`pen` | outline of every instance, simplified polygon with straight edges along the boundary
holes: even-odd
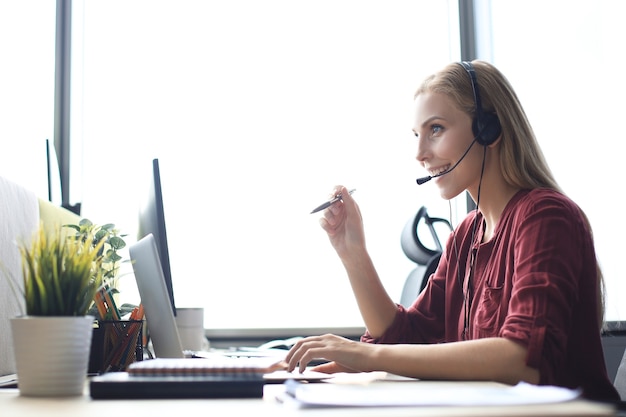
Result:
[[[310,215],[311,214],[318,212],[327,208],[338,201],[342,199],[342,194],[339,194],[332,199],[322,204],[311,211]],[[350,195],[357,190],[353,189],[348,192]]]

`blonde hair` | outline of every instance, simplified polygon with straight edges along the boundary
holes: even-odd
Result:
[[[530,124],[517,96],[509,82],[499,70],[489,63],[482,61],[473,61],[483,109],[485,113],[497,114],[502,127],[502,138],[499,150],[499,159],[504,179],[509,185],[523,189],[530,189],[542,187],[561,191],[547,163]],[[457,107],[474,119],[476,112],[473,92],[469,75],[463,67],[457,63],[452,63],[439,72],[427,78],[416,92],[415,96],[427,92],[443,93],[456,103]]]
[[[499,119],[502,129],[502,137],[500,142],[498,159],[505,181],[511,186],[522,189],[547,188],[563,193],[560,187],[557,183],[538,143],[531,125],[515,92],[506,77],[493,65],[484,61],[476,60],[471,62],[475,70],[483,112],[495,114]],[[474,118],[476,114],[476,108],[470,77],[466,70],[458,63],[451,63],[440,71],[426,78],[416,92],[415,97],[428,92],[443,94],[450,98],[460,110]],[[597,259],[596,265],[599,289],[599,317],[602,324],[604,315],[604,278]],[[593,235],[590,223],[585,213],[580,209],[589,231]]]

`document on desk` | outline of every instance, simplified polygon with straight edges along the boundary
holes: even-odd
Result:
[[[17,374],[10,374],[8,375],[0,376],[0,388],[13,388],[17,387]]]
[[[569,401],[580,397],[580,391],[552,386],[539,386],[523,383],[513,386],[495,383],[444,381],[376,381],[366,384],[338,384],[331,381],[327,383],[304,384],[293,381],[285,382],[285,396],[280,400],[301,407],[337,406],[358,406],[362,407],[375,406],[493,406],[514,405],[543,404]]]

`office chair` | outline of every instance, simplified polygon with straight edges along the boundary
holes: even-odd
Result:
[[[626,401],[626,351],[625,351],[618,368],[614,380],[614,385],[620,395],[622,401]]]
[[[400,304],[406,307],[410,306],[418,295],[424,288],[430,275],[435,271],[439,262],[443,249],[440,238],[441,233],[446,233],[445,238],[452,231],[452,227],[449,221],[441,218],[431,217],[428,215],[426,207],[422,206],[417,212],[415,216],[409,219],[402,230],[401,237],[401,244],[403,251],[407,257],[418,265],[409,274],[405,282],[401,295]],[[424,235],[423,229],[427,229],[430,233],[425,235],[432,239],[428,247],[423,243]],[[443,230],[437,227],[439,225],[445,226]]]

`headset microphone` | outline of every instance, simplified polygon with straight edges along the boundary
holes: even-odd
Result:
[[[477,142],[477,138],[474,138],[470,145],[459,160],[449,169],[435,175],[418,178],[416,181],[418,185],[421,185],[431,180],[431,179],[439,177],[444,175],[450,172],[458,166],[460,162],[464,159],[474,144],[475,143]]]

